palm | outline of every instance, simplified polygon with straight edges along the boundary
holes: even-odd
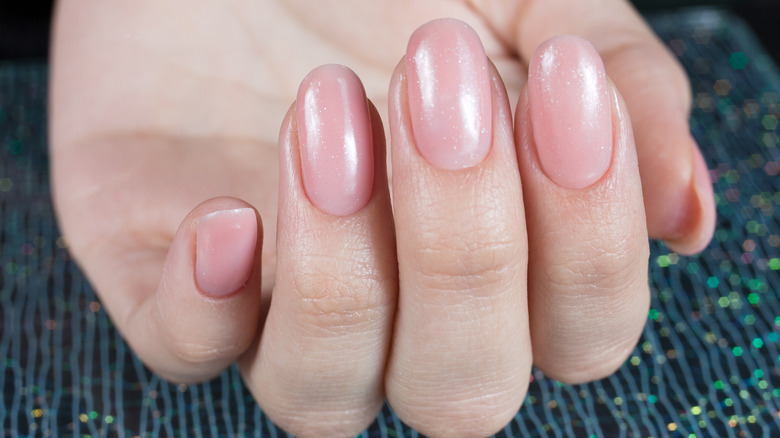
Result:
[[[88,114],[67,111],[54,96],[54,108],[60,117],[55,119],[54,131],[66,151],[54,171],[60,190],[59,206],[66,217],[80,213],[69,209],[71,196],[85,197],[81,189],[68,190],[69,182],[92,188],[83,202],[99,204],[102,217],[76,221],[75,234],[88,233],[82,244],[90,247],[91,240],[135,230],[122,252],[147,254],[151,247],[161,262],[179,222],[194,205],[209,197],[226,195],[248,200],[259,209],[267,236],[275,236],[277,168],[276,147],[279,123],[294,96],[300,79],[315,66],[326,63],[347,64],[363,77],[369,98],[385,113],[388,78],[404,51],[406,38],[419,24],[440,15],[459,14],[479,28],[480,18],[457,2],[443,0],[434,4],[414,2],[395,15],[390,1],[362,3],[356,8],[337,8],[324,2],[263,2],[239,1],[226,8],[223,3],[204,2],[195,6],[190,0],[179,5],[150,3],[149,8],[131,7],[143,14],[114,10],[91,40],[100,47],[83,53],[79,64],[99,66],[94,75],[79,78],[85,82],[66,85],[90,90],[79,104],[94,109]],[[511,97],[519,92],[520,64],[501,52],[500,46],[489,34],[482,37],[490,56],[502,70],[515,69],[506,75]],[[264,290],[269,291],[273,283],[275,252],[274,238],[268,238],[263,249]],[[383,32],[376,32],[377,24],[365,16],[381,20]],[[154,291],[155,276],[150,276],[148,291]],[[103,13],[92,6],[95,17],[81,17],[88,21]],[[75,175],[86,175],[86,183]],[[67,46],[69,39],[58,41]]]

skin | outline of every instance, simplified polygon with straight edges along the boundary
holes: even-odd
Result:
[[[715,218],[711,188],[694,185],[696,148],[686,126],[690,95],[684,73],[633,10],[624,1],[505,1],[355,2],[351,5],[301,1],[186,1],[117,3],[64,0],[58,4],[54,32],[50,140],[56,209],[71,249],[129,344],[152,369],[174,382],[198,382],[214,376],[238,359],[247,384],[267,414],[289,432],[302,436],[345,436],[360,433],[372,420],[386,397],[406,423],[431,436],[488,435],[506,425],[523,401],[532,362],[550,376],[566,382],[582,382],[607,376],[623,363],[642,331],[649,298],[646,275],[648,233],[684,253],[700,252],[710,240]],[[493,142],[490,155],[476,167],[462,172],[438,172],[420,158],[409,132],[402,57],[409,35],[421,24],[444,15],[462,19],[475,28],[492,63]],[[620,93],[611,88],[615,159],[603,182],[569,196],[550,183],[534,163],[524,82],[533,50],[548,37],[563,33],[579,35],[594,43]],[[377,157],[383,156],[385,123],[391,137],[392,165],[386,177],[382,160],[377,160],[374,193],[366,207],[346,219],[325,215],[308,201],[301,187],[294,111],[288,111],[301,79],[313,68],[324,63],[344,63],[358,73],[374,106],[371,119]],[[258,241],[252,276],[241,290],[223,299],[211,299],[199,291],[193,276],[196,220],[214,211],[247,207],[258,211]],[[461,259],[465,247],[485,256],[459,271],[446,261]],[[467,214],[482,199],[504,207],[480,216]],[[470,285],[460,294],[441,294],[452,283]],[[389,193],[423,193],[419,198],[393,197]],[[419,235],[418,223],[431,224],[430,232]],[[335,253],[343,263],[331,265]]]

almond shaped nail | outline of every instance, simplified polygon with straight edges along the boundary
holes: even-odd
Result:
[[[346,67],[338,65],[325,65],[315,69],[305,77],[299,89],[296,104],[297,126],[300,148],[303,185],[309,200],[321,210],[331,215],[344,216],[357,212],[367,204],[372,193],[374,173],[373,141],[367,99],[361,82],[355,73]]]
[[[454,19],[442,19],[429,22],[416,30],[411,37],[406,51],[406,65],[408,81],[408,100],[414,139],[421,154],[428,162],[437,167],[451,170],[471,167],[481,162],[490,150],[492,134],[492,101],[488,61],[481,42],[475,31],[465,23]]]
[[[539,46],[533,56],[529,68],[528,90],[533,136],[542,171],[555,183],[565,188],[582,189],[592,185],[602,178],[610,167],[612,156],[612,121],[608,82],[603,63],[597,51],[587,40],[573,36],[559,36],[546,41]]]

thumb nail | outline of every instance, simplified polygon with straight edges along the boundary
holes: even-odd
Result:
[[[200,290],[212,297],[223,297],[237,291],[249,280],[254,262],[255,249],[257,242],[257,220],[255,212],[250,208],[215,211],[202,217],[198,221],[196,243],[196,283]]]

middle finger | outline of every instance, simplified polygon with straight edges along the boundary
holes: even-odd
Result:
[[[461,21],[439,20],[426,24],[412,35],[407,53],[394,74],[390,90],[390,125],[392,142],[393,200],[396,226],[400,290],[394,339],[386,377],[387,398],[400,417],[423,433],[436,436],[450,435],[483,436],[496,432],[515,415],[523,399],[532,363],[526,300],[527,241],[518,166],[514,148],[511,113],[503,83],[489,61],[475,32]]]

